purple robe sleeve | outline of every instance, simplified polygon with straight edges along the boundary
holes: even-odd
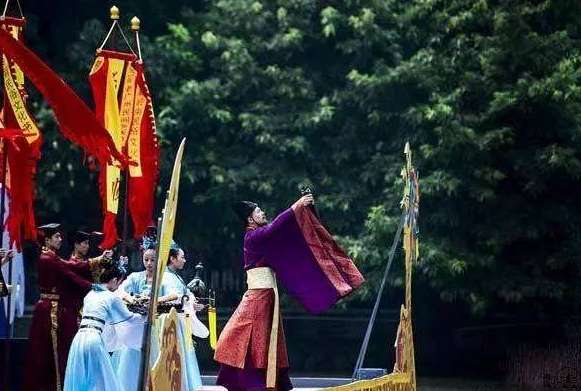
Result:
[[[265,252],[276,251],[277,237],[285,234],[289,227],[296,223],[294,219],[294,214],[291,207],[280,214],[268,225],[249,231],[245,238],[244,246],[245,252],[249,252],[253,255],[260,256],[260,255],[264,256]],[[268,263],[268,259],[264,260]]]
[[[270,224],[247,233],[244,244],[245,262],[247,266],[251,266],[254,260],[260,260],[273,269],[278,279],[288,293],[298,301],[311,313],[320,313],[332,307],[338,300],[347,295],[363,283],[363,278],[352,262],[338,246],[311,211],[305,208],[295,206],[284,211]]]

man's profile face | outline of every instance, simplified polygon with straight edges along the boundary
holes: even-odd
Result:
[[[256,207],[250,216],[249,219],[250,222],[253,222],[260,226],[265,225],[268,223],[265,212],[259,207]]]
[[[184,266],[186,262],[185,254],[183,250],[179,248],[178,253],[173,262],[174,267],[179,270],[183,269]]]
[[[45,240],[45,243],[47,247],[51,249],[56,250],[60,249],[62,242],[62,236],[60,232],[57,232]]]

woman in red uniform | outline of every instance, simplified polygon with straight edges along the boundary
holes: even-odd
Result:
[[[60,249],[63,239],[59,224],[47,224],[39,228],[42,248],[38,264],[38,281],[40,289],[40,298],[35,307],[29,337],[29,351],[25,373],[24,386],[24,391],[62,391],[62,383],[64,376],[68,353],[72,340],[78,329],[78,296],[83,296],[90,291],[97,271],[101,262],[108,262],[111,253],[105,253],[101,256],[89,262],[71,262],[61,259],[56,252]]]

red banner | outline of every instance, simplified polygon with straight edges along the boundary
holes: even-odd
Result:
[[[134,227],[134,236],[141,237],[152,220],[155,187],[157,181],[159,152],[155,130],[151,100],[140,62],[131,54],[102,50],[98,54],[90,74],[90,80],[94,96],[96,116],[110,134],[118,149],[122,150],[132,163],[129,167],[127,180],[129,181],[127,201]],[[116,219],[119,210],[121,171],[114,164],[101,165],[100,178],[101,197],[103,201],[104,219],[103,229],[105,236],[101,246],[109,249],[117,243],[118,237]]]
[[[9,60],[13,61],[19,66],[23,73],[35,86],[46,100],[53,110],[56,119],[64,136],[84,149],[87,154],[96,156],[100,163],[111,162],[115,159],[126,166],[128,160],[120,153],[108,132],[103,127],[96,118],[94,114],[66,83],[40,59],[20,42],[12,37],[7,31],[0,29],[0,49]]]
[[[127,153],[131,160],[137,162],[136,166],[129,166],[129,189],[130,193],[128,202],[134,227],[134,233],[137,238],[143,236],[147,227],[152,221],[155,193],[159,172],[159,147],[156,133],[154,112],[151,98],[145,77],[142,62],[135,62],[131,65],[137,70],[137,83],[135,102],[135,107],[131,130],[128,138]],[[141,106],[144,102],[144,107],[141,113]]]
[[[40,146],[42,141],[39,129],[26,108],[26,92],[24,88],[24,76],[17,64],[2,53],[0,57],[3,77],[3,103],[1,116],[2,120],[0,135],[2,139],[2,146],[0,158],[2,162],[7,161],[7,167],[2,167],[6,172],[5,186],[9,194],[10,203],[8,215],[6,221],[6,228],[9,234],[10,240],[9,246],[16,244],[17,248],[21,249],[22,241],[28,239],[32,240],[36,238],[35,221],[33,207],[34,179],[37,163],[40,158]],[[23,19],[6,18],[0,24],[1,28],[10,34],[16,39],[21,40],[24,23]]]

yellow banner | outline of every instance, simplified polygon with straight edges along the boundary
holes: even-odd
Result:
[[[106,169],[106,174],[107,182],[106,186],[107,196],[107,211],[112,213],[117,214],[118,210],[119,201],[120,193],[120,170],[118,167],[107,164]]]
[[[121,104],[121,139],[123,144],[126,144],[130,130],[133,114],[133,110],[136,88],[136,79],[137,73],[133,66],[128,65],[126,71],[123,88]]]
[[[13,62],[12,67],[15,79],[16,82],[20,89],[24,89],[24,74],[20,68],[19,66],[14,63]],[[13,25],[11,26],[10,27],[10,32],[13,37],[18,40],[22,29],[18,26]]]
[[[29,144],[31,144],[38,140],[40,136],[40,132],[34,121],[30,116],[26,108],[24,100],[13,74],[11,70],[11,63],[5,55],[3,55],[3,73],[5,90],[13,112],[19,126],[23,131],[26,139]]]
[[[138,88],[135,98],[135,102],[133,119],[127,145],[128,151],[128,158],[138,164],[134,166],[129,166],[129,172],[131,177],[140,177],[142,176],[140,148],[141,144],[141,126],[147,103],[146,97],[144,95]]]
[[[110,134],[117,148],[120,149],[122,141],[121,138],[121,124],[118,100],[118,94],[125,64],[124,60],[108,58],[108,66],[104,113],[104,117],[105,127]],[[107,211],[113,213],[117,214],[119,205],[120,185],[120,170],[117,166],[107,165],[106,170],[106,174],[107,182],[106,186],[107,194]]]
[[[112,137],[118,150],[121,146],[121,124],[118,99],[118,94],[125,64],[124,60],[109,58],[109,63],[108,67],[106,91],[104,121],[105,119],[105,127]]]

